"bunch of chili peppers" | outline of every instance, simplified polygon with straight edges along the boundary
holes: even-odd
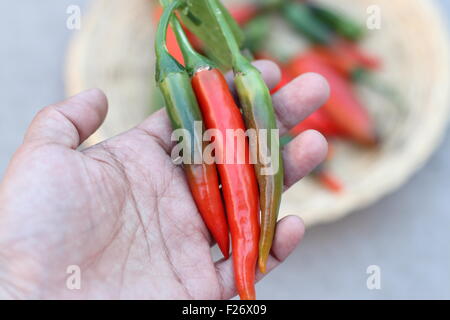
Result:
[[[194,48],[174,12],[183,3],[179,1],[161,1],[165,8],[161,16],[156,38],[156,53],[157,61],[156,80],[163,95],[168,113],[174,129],[184,129],[192,138],[182,140],[183,144],[190,140],[190,145],[186,146],[196,153],[201,153],[205,147],[201,137],[194,138],[194,121],[202,121],[206,129],[216,129],[221,133],[222,143],[217,144],[215,151],[216,159],[230,159],[227,153],[231,152],[232,161],[194,164],[190,161],[183,163],[188,182],[195,202],[204,221],[226,258],[229,256],[228,233],[231,233],[232,253],[236,286],[241,299],[255,299],[255,275],[257,261],[261,271],[265,273],[267,260],[271,249],[281,198],[284,175],[280,150],[279,139],[266,138],[258,134],[264,130],[277,130],[276,121],[270,93],[259,72],[241,52],[228,23],[224,20],[218,0],[210,0],[208,5],[215,14],[232,54],[232,60],[236,87],[242,112],[236,103],[223,74],[211,61],[197,52]],[[248,128],[255,129],[257,140],[257,150],[265,146],[264,150],[268,152],[275,150],[276,154],[268,154],[278,162],[278,170],[269,175],[263,170],[270,166],[258,158],[254,166],[250,161],[250,147],[247,138],[237,142],[245,145],[235,145],[234,136],[229,137],[226,131],[243,132]],[[244,148],[245,160],[240,162],[238,150]],[[171,32],[168,37],[169,23]],[[178,40],[175,46],[174,39]]]

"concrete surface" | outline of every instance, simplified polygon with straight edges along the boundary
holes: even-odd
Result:
[[[417,173],[411,181],[399,191],[366,210],[354,214],[336,223],[315,227],[307,231],[304,242],[287,262],[258,285],[259,299],[387,299],[450,298],[450,134],[446,135],[441,148],[424,169]],[[84,10],[87,0],[21,0],[0,2],[0,109],[0,178],[14,150],[21,142],[23,134],[32,117],[41,107],[60,100],[64,97],[62,69],[67,41],[73,32],[66,29],[66,8],[72,4],[79,4]],[[366,284],[368,265],[378,265],[381,269],[381,290],[368,290]],[[450,1],[442,0],[446,13],[450,15]]]

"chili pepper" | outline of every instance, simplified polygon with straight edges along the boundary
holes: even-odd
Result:
[[[320,183],[325,187],[331,191],[335,193],[340,193],[344,190],[344,186],[340,179],[331,172],[326,166],[327,162],[331,161],[335,153],[335,149],[333,144],[329,143],[328,146],[328,153],[325,161],[321,164],[312,172],[312,176]]]
[[[361,67],[370,70],[375,70],[380,69],[381,65],[381,61],[377,58],[368,54],[361,49],[357,44],[351,42],[344,39],[338,39],[336,42],[336,50],[341,50],[340,54],[349,56],[349,58],[354,60],[359,63]]]
[[[310,130],[315,130],[319,132],[328,138],[343,136],[342,132],[338,126],[333,122],[323,108],[321,108],[312,114],[297,125],[293,128],[283,137],[282,144],[285,145],[291,141],[297,136],[303,132]]]
[[[259,268],[265,274],[267,261],[272,245],[282,195],[284,174],[279,142],[279,138],[271,140],[273,131],[277,129],[276,118],[270,93],[260,73],[242,54],[230,28],[225,19],[219,7],[217,0],[210,0],[209,4],[221,27],[232,55],[232,63],[235,76],[234,80],[247,128],[255,129],[257,137],[258,160],[255,166],[255,171],[258,181],[260,195],[261,217],[261,233],[259,245]],[[265,148],[271,160],[270,165],[260,158]],[[265,130],[266,137],[262,138]]]
[[[311,2],[307,2],[308,7],[311,9],[314,15],[329,27],[345,38],[354,41],[360,40],[365,34],[364,29],[362,26],[352,19],[344,15],[319,4]]]
[[[331,90],[329,100],[324,104],[323,108],[335,124],[345,135],[362,144],[367,145],[373,145],[377,143],[377,138],[374,126],[366,110],[362,106],[356,97],[349,83],[337,72],[332,68],[325,64],[322,59],[313,52],[309,52],[294,59],[289,68],[294,76],[309,72],[315,72],[320,74],[328,80]]]
[[[380,60],[361,51],[356,45],[344,40],[339,40],[339,44],[332,48],[318,45],[314,47],[314,51],[324,59],[332,66],[334,67],[347,77],[359,82],[361,73],[368,73],[369,70],[376,70],[380,68],[381,64]]]
[[[367,56],[364,62],[361,60],[357,60],[356,58],[349,55],[350,50],[345,51],[340,49],[336,50],[331,50],[330,48],[323,46],[315,46],[312,50],[319,56],[329,65],[336,69],[338,71],[344,76],[353,81],[357,82],[361,81],[362,73],[368,74],[368,69],[370,68],[374,70],[378,68],[380,64],[378,60]],[[363,63],[366,66],[362,67]]]
[[[341,193],[344,189],[344,187],[341,181],[331,172],[330,171],[323,168],[319,168],[318,170],[313,171],[312,176],[316,179],[325,187],[331,191],[335,193]]]
[[[243,27],[245,38],[244,46],[248,49],[253,53],[258,52],[264,44],[267,39],[268,35],[270,31],[270,22],[267,15],[259,15],[251,20]]]
[[[285,146],[300,134],[308,130],[315,130],[319,132],[328,138],[343,136],[341,130],[333,122],[325,111],[325,110],[321,108],[315,112],[298,124],[287,133],[281,137],[280,141],[282,146]]]
[[[255,299],[255,269],[258,256],[259,228],[259,220],[258,185],[253,166],[248,160],[238,158],[241,147],[236,144],[234,136],[228,137],[227,131],[232,130],[233,134],[237,132],[245,133],[245,127],[241,113],[233,98],[223,74],[207,59],[196,52],[190,44],[178,21],[173,19],[173,26],[185,58],[187,69],[192,76],[192,85],[200,106],[207,129],[215,129],[219,131],[222,137],[215,150],[216,159],[220,160],[217,166],[222,186],[222,191],[231,232],[233,261],[236,286],[242,300]],[[248,142],[243,134],[243,140],[237,139],[244,149],[244,158],[249,151]],[[232,164],[224,160],[232,157]]]
[[[234,164],[217,164],[222,184],[222,190],[225,202],[231,234],[233,259],[237,289],[242,300],[255,299],[255,291],[254,287],[255,277],[255,268],[258,255],[259,227],[259,219],[258,186],[253,166],[247,160],[245,164],[237,164],[238,145],[231,151],[235,153]],[[245,126],[239,109],[235,104],[233,97],[230,93],[225,79],[218,69],[199,71],[193,78],[193,86],[203,112],[207,128],[217,128],[226,138],[226,129],[232,129],[245,131]],[[224,138],[224,146],[234,143]],[[245,151],[250,150],[246,140]],[[226,153],[222,151],[223,159],[226,159]]]
[[[190,81],[189,75],[181,65],[168,53],[165,41],[171,15],[180,2],[175,0],[165,10],[160,21],[156,37],[155,49],[157,59],[156,80],[164,97],[168,114],[172,123],[173,129],[183,129],[190,134],[183,137],[183,142],[190,141],[188,147],[192,154],[190,163],[184,163],[184,169],[190,189],[198,209],[208,228],[217,242],[226,259],[229,255],[229,245],[228,228],[219,187],[219,183],[215,165],[208,165],[204,163],[198,164],[192,161],[203,149],[202,137],[198,137],[195,131],[195,122],[203,120]]]
[[[387,84],[384,83],[378,79],[375,79],[369,71],[369,69],[379,69],[381,64],[379,60],[375,58],[358,51],[358,49],[352,49],[352,45],[344,42],[343,46],[347,46],[347,51],[337,50],[334,51],[327,47],[323,46],[316,46],[311,49],[320,57],[321,57],[324,62],[338,71],[345,77],[354,82],[363,85],[393,102],[403,111],[405,106],[404,101],[397,91]],[[349,53],[354,52],[350,56]],[[364,63],[365,67],[361,67]]]
[[[281,68],[281,75],[280,82],[271,90],[271,94],[275,94],[276,93],[285,86],[293,80],[293,77],[289,74],[291,73],[284,68]]]
[[[294,28],[300,32],[305,36],[311,41],[317,44],[328,45],[334,41],[334,37],[330,29],[315,17],[310,9],[304,3],[300,3],[291,1],[285,1],[281,7],[281,11],[287,22],[289,22]]]

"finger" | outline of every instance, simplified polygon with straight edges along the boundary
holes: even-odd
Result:
[[[287,216],[278,222],[272,248],[272,251],[267,263],[267,273],[271,271],[286,259],[298,245],[303,237],[305,228],[302,220],[296,216]],[[234,279],[232,259],[222,260],[216,263],[216,268],[219,280],[223,289],[222,298],[225,299],[229,299],[236,295],[236,291]],[[257,270],[256,281],[260,280],[265,276]]]
[[[107,99],[103,92],[98,89],[93,89],[81,93],[66,100],[60,103],[46,107],[37,114],[27,131],[25,136],[24,143],[55,144],[59,144],[70,148],[75,149],[85,140],[98,129],[106,117],[107,109]]]
[[[314,130],[308,130],[298,136],[283,149],[283,160],[285,171],[285,185],[286,189],[294,184],[307,175],[322,162],[325,160],[328,150],[328,145],[326,139],[318,132]]]
[[[318,74],[312,73],[307,73],[298,77],[285,86],[275,94],[273,96],[273,102],[278,121],[278,126],[281,135],[285,134],[289,130],[307,117],[323,105],[327,100],[329,96],[329,85],[325,78]]]
[[[270,90],[277,86],[281,79],[281,70],[277,64],[269,60],[257,60],[252,63],[256,68],[260,70],[263,78]],[[235,92],[234,81],[234,76],[232,72],[230,72],[225,75],[228,84],[233,93]]]
[[[165,107],[149,116],[146,120],[136,127],[136,130],[139,130],[152,137],[156,140],[165,151],[169,154],[172,148],[174,143],[171,139],[172,129],[169,117],[167,113]]]

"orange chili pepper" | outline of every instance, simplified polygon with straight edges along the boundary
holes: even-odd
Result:
[[[237,157],[239,146],[233,141],[227,140],[226,135],[227,129],[240,130],[245,133],[245,126],[240,112],[229,90],[226,80],[217,68],[196,72],[191,80],[202,112],[206,127],[217,129],[222,133],[224,149],[232,142],[235,147],[231,150],[216,150],[216,155],[220,155],[222,159],[226,159],[226,152],[230,151],[234,153],[233,164],[217,164],[217,166],[222,184],[222,192],[225,203],[231,235],[233,260],[236,286],[242,300],[255,299],[255,269],[258,256],[259,230],[259,222],[258,218],[259,210],[259,197],[258,186],[253,166],[247,161],[243,164],[238,164]],[[245,139],[245,154],[248,154],[249,146]]]

